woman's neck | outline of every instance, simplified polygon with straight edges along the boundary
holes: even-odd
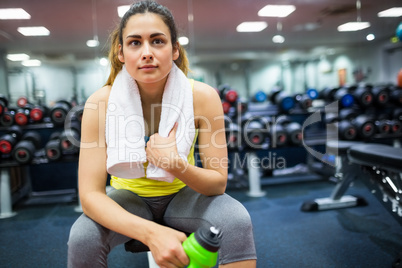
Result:
[[[160,104],[162,103],[162,99],[164,90],[164,88],[166,81],[162,81],[164,82],[162,83],[144,84],[138,85],[139,89],[139,92],[141,96],[141,101],[143,105]]]

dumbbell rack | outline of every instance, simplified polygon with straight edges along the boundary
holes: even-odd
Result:
[[[63,159],[56,161],[51,161],[46,157],[44,147],[35,152],[32,162],[28,164],[22,164],[12,159],[0,159],[0,219],[5,218],[12,217],[16,215],[12,210],[13,201],[21,198],[29,194],[33,197],[47,195],[42,193],[37,193],[32,191],[32,177],[29,173],[30,168],[46,164],[55,164],[78,163],[78,158],[75,154],[67,155],[63,155]],[[13,195],[11,187],[11,168],[18,168],[25,169],[26,177],[25,184]],[[58,130],[62,127],[55,127],[46,117],[43,123],[30,124],[21,127],[24,132],[33,130],[49,132],[50,133]],[[66,194],[71,196],[71,200],[76,197],[76,189],[66,190],[52,191],[46,194],[53,195],[61,195]],[[7,127],[0,127],[0,133],[7,131]]]

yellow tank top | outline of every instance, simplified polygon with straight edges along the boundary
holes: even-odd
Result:
[[[141,196],[145,197],[164,196],[176,193],[181,189],[187,185],[177,178],[171,183],[163,181],[152,180],[145,177],[134,179],[128,179],[120,178],[115,176],[111,176],[110,185],[117,189],[124,189],[129,190]],[[198,130],[196,130],[195,137],[187,159],[189,164],[195,165],[194,149],[198,134]],[[193,89],[194,80],[191,79],[190,82]],[[144,165],[145,172],[148,164],[147,161]]]

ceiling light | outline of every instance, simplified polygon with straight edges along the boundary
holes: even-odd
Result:
[[[100,59],[99,60],[99,64],[102,66],[107,66],[109,62],[107,58],[103,57]]]
[[[20,53],[16,54],[9,54],[7,55],[7,59],[11,61],[24,61],[29,59],[31,57],[28,55],[23,53]]]
[[[21,64],[27,67],[36,67],[41,65],[41,61],[36,59],[30,59],[32,60],[27,60],[22,62]]]
[[[291,5],[267,5],[258,11],[258,16],[267,17],[286,17],[292,13],[296,9],[295,6]]]
[[[344,24],[343,24],[337,27],[338,31],[342,32],[349,31],[357,31],[365,29],[371,26],[369,22],[349,22]]]
[[[402,7],[396,7],[392,8],[382,11],[377,14],[378,17],[398,17],[402,16]]]
[[[0,20],[23,19],[30,19],[31,17],[24,9],[20,8],[6,8],[4,9],[0,9]]]
[[[27,36],[48,36],[50,33],[50,31],[46,28],[42,26],[38,26],[34,27],[20,27],[17,29],[22,35]]]
[[[182,44],[183,46],[189,44],[189,39],[187,37],[183,36],[181,37],[179,37],[178,40],[181,46]]]
[[[272,39],[273,42],[276,43],[284,43],[285,39],[282,35],[275,35]]]
[[[373,34],[369,34],[366,36],[366,40],[371,41],[375,39],[375,35]]]
[[[130,6],[131,5],[122,5],[124,6],[119,6],[117,7],[118,15],[120,18],[124,16],[125,13],[129,10]]]
[[[265,29],[268,25],[268,23],[264,21],[256,21],[254,22],[244,22],[238,25],[236,29],[238,33],[239,32],[259,32]]]
[[[99,41],[95,39],[90,39],[92,40],[88,40],[86,43],[87,46],[90,47],[98,47],[99,45]]]

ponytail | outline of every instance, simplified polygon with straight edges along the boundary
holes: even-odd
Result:
[[[190,69],[189,68],[189,62],[188,60],[186,51],[182,46],[178,45],[177,44],[179,51],[179,57],[176,61],[175,59],[175,63],[182,72],[187,76]]]
[[[122,68],[123,64],[119,59],[118,57],[119,53],[119,46],[120,42],[119,37],[119,27],[112,32],[111,37],[111,45],[108,57],[111,64],[111,70],[109,76],[105,85],[112,85],[117,75],[120,71]]]

